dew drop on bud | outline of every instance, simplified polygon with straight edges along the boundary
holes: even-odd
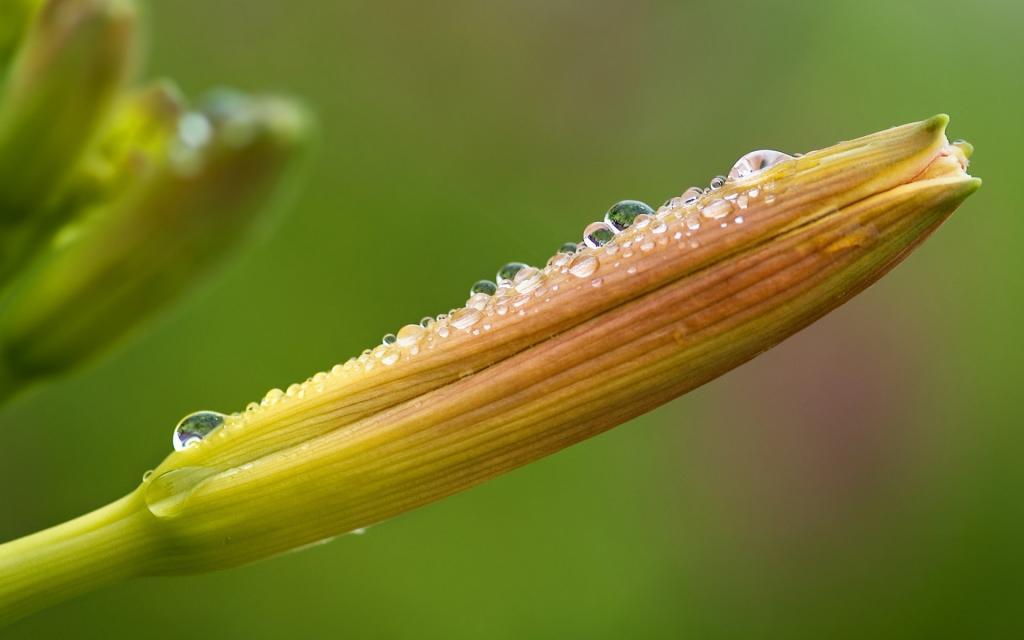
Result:
[[[579,255],[569,264],[569,272],[573,275],[580,278],[588,277],[596,271],[599,265],[599,261],[596,257],[589,255]]]
[[[541,284],[543,277],[542,273],[538,269],[531,267],[527,267],[518,271],[513,279],[513,286],[518,293],[527,293],[534,290]]]
[[[631,226],[636,218],[641,214],[648,215],[653,215],[655,212],[650,206],[643,202],[634,200],[624,200],[613,205],[605,215],[604,222],[614,230],[621,231]]]
[[[684,206],[691,206],[695,205],[703,193],[702,189],[698,187],[690,187],[679,197],[682,198]]]
[[[711,190],[717,190],[723,187],[727,179],[723,176],[717,176],[711,180],[709,185]]]
[[[501,267],[497,273],[496,276],[498,284],[510,283],[518,272],[529,265],[519,262],[510,262]]]
[[[584,231],[584,241],[587,246],[593,248],[602,246],[611,240],[615,237],[615,231],[607,224],[603,222],[594,222],[587,226]]]
[[[473,285],[470,290],[470,295],[479,294],[494,295],[497,289],[497,285],[493,282],[489,280],[480,280]]]
[[[417,324],[408,324],[401,328],[396,335],[396,343],[402,347],[409,347],[417,343],[422,337],[425,331],[424,328]]]
[[[175,450],[180,451],[192,444],[197,443],[218,427],[223,424],[226,416],[220,413],[211,411],[200,411],[188,415],[179,422],[173,431],[172,442]]]
[[[756,150],[745,155],[738,160],[729,172],[728,179],[732,180],[746,177],[775,165],[786,160],[792,159],[794,157],[782,152],[771,150]]]
[[[557,253],[573,254],[577,251],[578,247],[578,243],[572,242],[569,242],[562,244]]]
[[[455,328],[466,331],[481,319],[481,314],[478,310],[470,308],[463,308],[453,313],[451,317],[451,323]]]
[[[383,335],[382,344],[385,345],[391,345],[396,342],[397,338],[394,334],[390,334]]]
[[[721,200],[715,200],[705,205],[701,212],[703,216],[709,219],[716,220],[726,216],[732,211],[732,206],[728,201],[719,199]]]

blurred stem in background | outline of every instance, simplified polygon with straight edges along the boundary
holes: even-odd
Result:
[[[66,371],[98,355],[185,293],[251,237],[251,230],[261,224],[309,139],[310,118],[297,104],[278,97],[256,98],[221,89],[192,110],[171,83],[161,81],[140,89],[128,88],[139,45],[136,11],[131,0],[45,0],[5,4],[5,31],[0,32],[0,63],[10,62],[0,97],[0,335],[0,401],[32,382]]]

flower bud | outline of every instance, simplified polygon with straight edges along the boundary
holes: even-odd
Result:
[[[620,424],[722,374],[791,335],[875,281],[937,227],[981,182],[967,175],[964,149],[946,142],[944,115],[796,157],[778,154],[750,158],[728,179],[716,179],[708,191],[674,200],[653,214],[639,213],[576,253],[557,253],[543,270],[517,264],[492,294],[474,292],[466,306],[425,325],[408,325],[359,357],[268,396],[236,415],[190,415],[179,427],[175,450],[147,479],[140,489],[165,552],[150,573],[184,573],[241,564],[362,528],[462,490]]]
[[[160,125],[143,118],[153,104],[162,105],[157,112],[173,113],[173,103],[159,90],[131,108],[140,119],[114,128],[92,189],[82,189],[96,203],[75,222],[58,234],[51,250],[39,258],[16,283],[0,313],[0,350],[5,368],[14,375],[27,378],[64,371],[114,343],[144,320],[179,296],[244,242],[306,143],[308,123],[305,113],[292,103],[276,98],[222,97],[202,110],[189,112],[176,119],[173,139],[165,140]],[[126,190],[108,186],[123,182],[132,182]],[[129,140],[144,140],[140,145],[126,144],[119,132]]]
[[[47,0],[38,11],[22,41],[0,98],[0,174],[5,182],[0,194],[0,228],[14,226],[30,217],[33,225],[40,220],[39,210],[45,206],[95,134],[128,75],[134,61],[136,45],[136,14],[131,0]]]

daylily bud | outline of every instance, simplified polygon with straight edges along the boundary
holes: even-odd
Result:
[[[61,219],[73,220],[77,215],[99,205],[112,202],[130,190],[133,184],[142,180],[166,162],[169,147],[176,139],[179,121],[187,110],[185,99],[174,85],[168,81],[159,81],[121,98],[98,139],[94,141],[62,188],[58,199],[53,205]],[[66,234],[73,234],[76,226],[73,221]]]
[[[157,310],[167,305],[243,243],[306,141],[308,119],[294,104],[276,98],[250,99],[237,96],[228,104],[223,98],[204,111],[190,112],[177,119],[173,141],[164,140],[159,124],[143,121],[123,124],[133,141],[149,127],[149,137],[141,136],[150,151],[166,146],[157,159],[133,144],[124,145],[115,134],[100,164],[101,168],[97,204],[56,236],[52,251],[38,259],[17,282],[0,313],[0,350],[5,368],[23,379],[62,371],[105,349]],[[174,101],[158,90],[128,108],[142,114],[152,112],[146,105],[161,104],[159,111],[174,113]],[[120,173],[143,169],[122,196],[111,201],[101,185],[121,180]]]
[[[735,367],[807,325],[880,277],[944,220],[981,182],[964,174],[965,157],[944,138],[945,115],[793,158],[773,155],[767,168],[741,170],[691,202],[671,202],[654,215],[617,216],[617,228],[605,244],[555,256],[545,269],[521,268],[492,295],[475,294],[465,307],[425,328],[411,325],[369,353],[282,392],[274,390],[261,402],[171,455],[157,468],[141,491],[172,551],[158,572],[196,571],[242,563],[370,525],[469,487],[624,422]]]
[[[131,0],[47,0],[38,12],[23,40],[0,99],[0,175],[5,179],[0,194],[0,225],[10,226],[37,212],[47,202],[94,135],[133,65],[136,43],[136,14]]]
[[[618,425],[718,376],[784,339],[859,292],[895,265],[940,224],[981,182],[967,175],[965,147],[946,143],[945,115],[796,157],[765,150],[744,156],[727,178],[715,178],[709,191],[692,189],[655,212],[633,201],[612,208],[607,221],[587,227],[584,249],[557,253],[542,270],[512,263],[500,271],[499,286],[476,286],[466,306],[438,319],[405,327],[362,356],[267,397],[231,417],[204,411],[185,418],[175,431],[175,449],[133,494],[88,518],[0,547],[0,576],[8,557],[9,590],[25,609],[68,595],[51,585],[27,590],[34,564],[72,562],[92,545],[107,550],[116,542],[126,550],[111,561],[82,560],[67,570],[74,590],[125,577],[206,571],[245,563],[365,527],[462,490]],[[74,530],[88,531],[89,542],[70,537]]]

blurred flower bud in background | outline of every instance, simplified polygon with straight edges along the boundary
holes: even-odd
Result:
[[[220,89],[193,110],[170,81],[159,81],[137,89],[126,88],[139,48],[136,12],[131,0],[48,0],[4,5],[10,16],[0,37],[0,61],[11,60],[0,104],[0,259],[0,398],[39,378],[64,371],[101,352],[180,296],[247,239],[307,139],[310,119],[302,108],[280,97],[255,98]]]

